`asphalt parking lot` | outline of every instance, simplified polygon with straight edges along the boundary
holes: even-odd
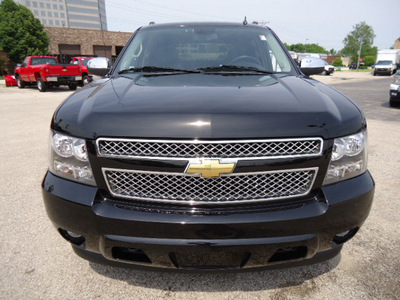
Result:
[[[72,93],[67,87],[55,89],[42,94],[34,88],[21,89],[0,85],[0,135],[3,140],[0,147],[0,251],[0,299],[231,299],[341,299],[400,299],[400,153],[400,109],[388,107],[390,77],[374,77],[367,74],[353,75],[349,72],[337,72],[331,76],[315,76],[316,79],[328,83],[353,98],[362,108],[367,116],[369,132],[369,168],[376,182],[375,200],[370,216],[356,237],[345,245],[340,255],[326,262],[315,265],[259,272],[214,274],[185,274],[144,271],[109,267],[87,262],[74,254],[71,248],[59,235],[47,217],[42,200],[40,184],[47,168],[47,143],[51,116],[62,100]]]

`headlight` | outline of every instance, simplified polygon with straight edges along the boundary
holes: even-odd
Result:
[[[71,180],[90,185],[95,185],[92,170],[88,159],[88,155],[85,140],[68,136],[54,132],[51,132],[50,137],[50,164],[49,168],[51,172],[58,176]]]
[[[323,184],[325,185],[355,177],[364,173],[367,169],[367,131],[363,131],[353,135],[335,139],[333,147],[332,154],[328,170]]]

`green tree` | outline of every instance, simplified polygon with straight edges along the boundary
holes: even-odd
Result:
[[[344,47],[341,52],[348,56],[352,57],[353,61],[357,62],[360,49],[361,45],[361,50],[360,57],[364,59],[367,56],[376,56],[377,52],[377,47],[372,47],[375,36],[373,28],[364,22],[360,22],[354,26],[352,31],[347,35],[343,41]]]
[[[332,65],[336,67],[343,66],[343,62],[341,58],[342,57],[337,57],[332,63]]]
[[[285,45],[287,48],[289,50],[302,53],[306,52],[309,53],[326,53],[330,52],[326,50],[326,49],[319,45],[314,43],[312,44],[308,44],[296,43],[298,44],[294,44],[290,45],[286,44]]]
[[[29,9],[21,5],[16,4],[13,0],[3,0],[0,4],[0,46],[12,61],[17,62],[21,62],[26,56],[33,55],[40,55],[47,54],[49,42],[48,35],[44,30],[44,26],[40,22],[32,13]]]

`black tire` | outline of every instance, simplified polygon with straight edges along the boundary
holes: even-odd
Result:
[[[93,79],[87,75],[84,75],[82,79],[83,85],[86,85],[93,81]]]
[[[69,89],[72,90],[76,90],[77,89],[77,85],[75,84],[68,84]]]
[[[21,80],[19,76],[15,77],[17,78],[17,84],[18,88],[22,89],[26,87],[24,86],[26,86],[24,81]]]
[[[47,83],[43,81],[43,80],[40,76],[37,81],[37,86],[39,91],[42,92],[46,92],[47,88]]]
[[[373,76],[376,76],[377,75],[376,72],[373,72]]]

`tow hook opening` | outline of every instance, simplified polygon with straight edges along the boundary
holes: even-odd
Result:
[[[357,226],[356,228],[339,233],[334,236],[333,241],[334,243],[339,244],[339,245],[344,243],[351,239],[351,238],[355,236],[359,229]]]
[[[85,238],[83,236],[76,233],[59,228],[59,230],[58,230],[62,237],[68,241],[69,242],[77,246],[79,246],[83,244],[85,242]]]
[[[279,248],[271,257],[268,262],[277,262],[291,260],[300,259],[306,257],[307,253],[307,247],[303,246],[298,246],[300,247],[291,247]]]
[[[151,264],[152,262],[148,256],[147,256],[143,250],[135,248],[116,247],[112,247],[112,254],[113,258],[138,263],[142,263]]]

